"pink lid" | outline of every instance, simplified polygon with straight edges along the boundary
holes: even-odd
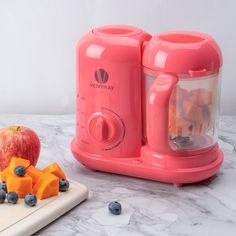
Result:
[[[222,57],[220,49],[215,41],[210,36],[206,34],[188,31],[177,31],[171,32],[162,33],[152,37],[152,39],[145,45],[143,55],[143,66],[149,69],[157,71],[162,71],[168,73],[173,73],[177,74],[186,75],[189,77],[197,77],[218,72],[219,69],[222,65]]]
[[[101,36],[118,37],[133,36],[144,32],[140,29],[132,26],[126,25],[106,25],[108,26],[103,26],[93,29],[92,32],[97,35]]]

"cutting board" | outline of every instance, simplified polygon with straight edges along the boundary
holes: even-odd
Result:
[[[26,236],[31,235],[36,232],[62,215],[83,201],[88,197],[88,191],[87,187],[77,182],[70,180],[70,187],[68,191],[64,193],[61,193],[57,196],[42,200],[38,200],[38,204],[34,207],[30,207],[25,204],[23,199],[19,199],[18,203],[13,205],[6,202],[0,205],[0,236]]]

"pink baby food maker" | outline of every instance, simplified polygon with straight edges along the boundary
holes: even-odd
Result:
[[[217,143],[217,127],[218,121],[220,88],[219,83],[220,69],[222,65],[222,58],[220,50],[216,43],[209,35],[187,31],[167,32],[152,36],[138,28],[129,26],[105,26],[94,29],[85,35],[79,42],[77,46],[77,86],[76,135],[71,145],[72,152],[78,161],[92,169],[160,181],[179,185],[196,182],[209,178],[216,173],[223,161],[223,154]]]

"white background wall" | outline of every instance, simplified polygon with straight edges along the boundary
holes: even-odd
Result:
[[[223,114],[236,114],[236,1],[231,0],[114,0],[14,0],[0,0],[0,113],[42,113],[57,114],[74,112],[75,90],[74,82],[75,74],[75,45],[80,36],[93,27],[105,24],[129,24],[138,26],[153,34],[161,31],[181,29],[201,31],[212,35],[222,48],[224,59],[224,66],[222,80],[222,94],[221,105]]]

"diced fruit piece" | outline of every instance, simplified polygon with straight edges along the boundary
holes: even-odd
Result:
[[[211,91],[204,89],[195,89],[197,90],[193,90],[190,92],[191,96],[189,98],[191,101],[197,105],[201,106],[208,105],[212,104],[213,102],[213,95]]]
[[[7,188],[8,192],[12,191],[17,192],[20,198],[24,198],[26,194],[32,192],[32,178],[26,174],[24,177],[21,177],[9,175],[7,177]]]
[[[0,189],[0,203],[4,203],[6,196],[6,192],[2,189]]]
[[[7,192],[7,185],[5,181],[1,181],[3,182],[0,182],[0,189],[5,190],[3,191]]]
[[[5,168],[1,173],[1,181],[6,181],[6,178],[9,173],[8,168]]]
[[[187,135],[192,133],[193,125],[193,123],[181,117],[175,117],[169,127],[170,133],[176,136],[180,136]]]
[[[12,157],[11,161],[8,167],[9,173],[11,175],[15,175],[14,171],[15,167],[20,166],[22,166],[26,168],[30,166],[30,161],[22,158],[16,157]]]
[[[39,170],[33,166],[32,165],[28,167],[26,171],[27,174],[32,178],[33,184],[34,185],[38,180],[38,179],[45,173]]]
[[[169,131],[172,136],[184,135],[205,134],[208,130],[212,128],[214,120],[214,111],[213,107],[215,107],[215,103],[216,95],[212,92],[214,89],[210,87],[207,89],[202,88],[200,89],[194,89],[189,92],[177,85],[172,91],[171,98],[169,104]],[[189,131],[186,128],[187,126],[178,125],[182,123],[184,124],[183,120],[191,123]],[[182,120],[181,122],[177,121],[179,116]]]
[[[65,179],[60,179],[59,182],[59,191],[62,192],[66,192],[69,188],[69,181]]]
[[[23,166],[16,166],[14,169],[15,176],[16,175],[20,177],[23,177],[24,176],[26,172],[26,168]]]
[[[26,195],[24,199],[25,204],[31,207],[35,206],[37,203],[37,197],[33,194],[30,193]]]
[[[112,201],[114,202],[110,202],[108,208],[111,213],[115,215],[120,215],[121,213],[122,208],[120,203],[116,201]]]
[[[202,108],[199,106],[195,104],[191,103],[191,101],[187,100],[185,100],[183,104],[183,109],[185,113],[186,118],[191,121],[195,122],[200,123],[204,122],[204,118]]]
[[[66,177],[64,173],[60,167],[60,166],[55,162],[51,164],[42,170],[42,171],[46,173],[50,173],[58,177],[59,178],[66,179]]]
[[[33,188],[33,192],[37,197],[37,198],[41,200],[55,195],[58,195],[59,191],[59,178],[56,176],[52,174],[48,173],[44,173],[38,180],[34,186]]]
[[[18,198],[19,198],[17,193],[13,191],[12,192],[8,192],[7,197],[7,201],[12,204],[16,204],[18,200]]]
[[[170,102],[171,104],[178,107],[179,108],[182,103],[182,101],[188,97],[189,95],[189,93],[187,89],[181,88],[183,87],[176,85],[178,86],[175,86],[172,92]]]

